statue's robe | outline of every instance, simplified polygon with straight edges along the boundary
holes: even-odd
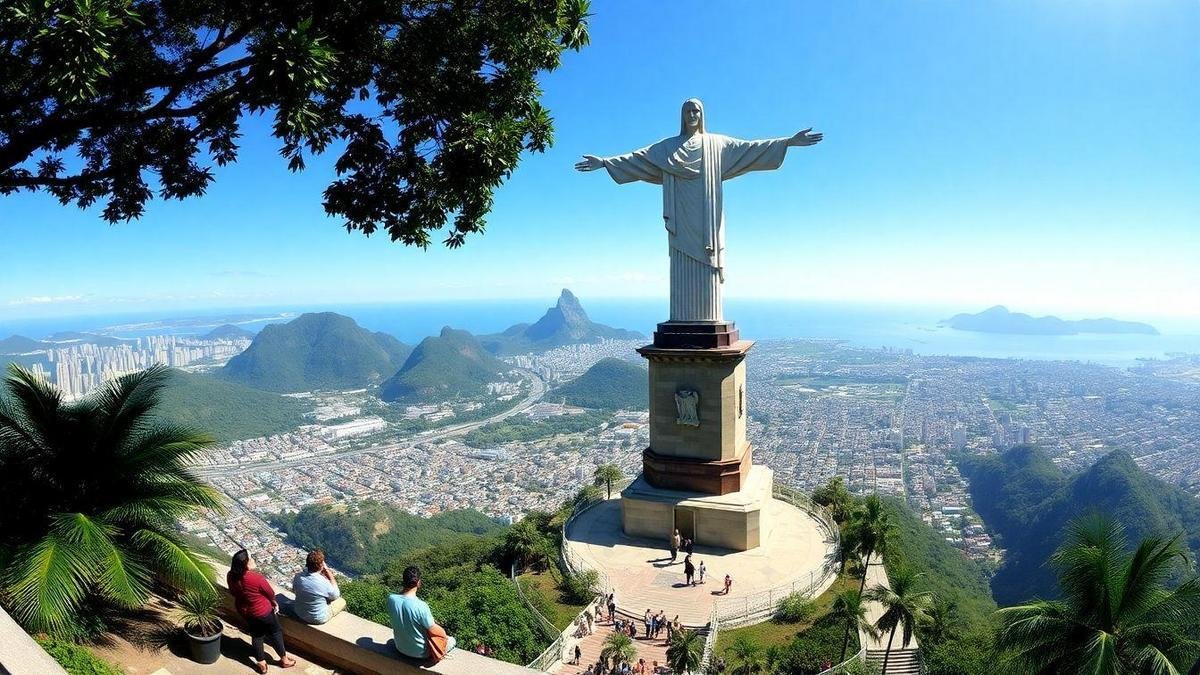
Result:
[[[722,203],[722,181],[753,171],[778,169],[784,161],[789,138],[748,141],[710,133],[672,137],[631,153],[603,159],[604,165],[612,179],[620,184],[641,180],[663,186],[663,218],[668,233],[670,257],[670,320],[675,321],[722,322],[721,288],[724,278],[724,219]]]

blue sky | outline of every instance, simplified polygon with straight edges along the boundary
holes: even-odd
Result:
[[[663,297],[666,293],[666,236],[661,226],[659,188],[643,184],[617,186],[602,172],[581,175],[570,168],[580,154],[617,155],[677,132],[679,103],[691,96],[703,98],[711,131],[747,138],[782,136],[810,126],[826,134],[822,145],[792,149],[781,171],[746,175],[726,185],[727,295],[937,305],[973,311],[998,302],[1025,311],[1138,318],[1200,315],[1200,2],[1188,1],[835,2],[655,3],[611,0],[593,3],[592,45],[544,78],[545,102],[556,118],[556,145],[544,155],[531,155],[498,194],[487,232],[458,251],[406,249],[383,238],[348,234],[321,210],[320,193],[331,178],[331,155],[298,175],[288,174],[261,122],[250,120],[239,164],[221,170],[206,198],[152,205],[141,220],[113,227],[43,195],[0,198],[0,318],[147,309],[483,298],[551,298],[565,285],[584,297]]]

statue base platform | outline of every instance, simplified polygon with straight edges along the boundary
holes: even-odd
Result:
[[[660,489],[703,493],[711,495],[724,495],[740,491],[751,468],[752,447],[747,444],[741,457],[722,460],[707,460],[658,454],[648,447],[643,452],[643,478],[650,486]]]
[[[654,336],[653,346],[662,349],[710,349],[734,346],[739,340],[739,333],[733,322],[716,321],[708,322],[669,321],[658,324]]]
[[[764,465],[751,465],[742,478],[741,490],[718,495],[666,489],[653,486],[642,475],[621,493],[622,526],[625,534],[634,537],[646,537],[666,542],[676,528],[684,538],[692,538],[697,545],[741,551],[757,548],[761,543],[762,533],[767,531],[765,506],[772,499],[773,471]]]

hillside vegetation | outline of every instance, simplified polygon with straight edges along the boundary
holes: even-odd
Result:
[[[1059,592],[1054,572],[1045,563],[1059,543],[1069,521],[1091,512],[1105,513],[1125,525],[1131,542],[1148,536],[1184,534],[1185,544],[1194,553],[1200,551],[1200,502],[1182,489],[1159,480],[1142,470],[1125,451],[1114,451],[1085,471],[1073,476],[1063,475],[1039,447],[1017,446],[1000,456],[959,458],[959,466],[969,480],[974,507],[997,536],[1006,551],[1005,562],[991,581],[993,594],[1001,604],[1012,604],[1036,597],[1057,597]]]
[[[380,397],[385,400],[412,403],[431,401],[443,401],[459,396],[470,397],[482,395],[486,390],[487,383],[499,380],[509,367],[486,351],[470,332],[444,327],[439,335],[426,338],[413,350],[401,368],[381,386]]]
[[[333,566],[353,574],[382,572],[393,559],[423,547],[448,543],[461,538],[496,533],[503,529],[496,521],[475,510],[448,511],[429,518],[423,518],[375,501],[366,501],[349,507],[309,506],[294,514],[284,514],[277,517],[275,524],[286,532],[289,543],[304,549],[322,548]]]
[[[567,404],[581,407],[614,410],[646,410],[648,406],[648,369],[640,364],[615,358],[605,358],[595,364],[576,379],[552,390],[547,394],[546,399],[552,401],[564,400]]]
[[[155,417],[175,423],[189,426],[212,435],[219,443],[270,435],[291,431],[303,423],[302,416],[309,406],[298,400],[205,375],[172,370],[168,386],[162,393],[160,405],[155,409]]]
[[[379,382],[396,371],[412,349],[390,336],[383,333],[373,333],[361,327],[351,318],[330,312],[305,314],[285,324],[268,325],[260,331],[246,351],[232,358],[219,372],[221,377],[255,388],[282,393],[328,389],[349,389],[365,387]]]

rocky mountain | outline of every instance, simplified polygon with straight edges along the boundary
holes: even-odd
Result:
[[[385,333],[373,333],[361,327],[351,318],[330,312],[302,314],[291,322],[266,326],[244,352],[233,358],[219,371],[221,377],[258,389],[279,392],[294,392],[321,389],[348,389],[362,387],[379,382],[403,364],[412,349]]]
[[[1017,446],[1000,456],[962,458],[958,464],[969,481],[973,505],[1006,550],[1005,562],[991,581],[993,595],[1001,605],[1014,604],[1035,597],[1056,597],[1058,592],[1054,570],[1046,564],[1073,518],[1097,512],[1109,515],[1125,526],[1129,543],[1151,535],[1170,536],[1183,533],[1183,543],[1195,554],[1200,552],[1200,501],[1185,491],[1160,480],[1143,471],[1125,451],[1114,451],[1083,472],[1068,477],[1058,470],[1041,449],[1029,446]]]
[[[645,336],[635,331],[611,327],[591,321],[576,296],[567,289],[563,289],[555,306],[548,309],[542,317],[532,324],[520,323],[512,326],[500,333],[480,336],[480,342],[491,352],[501,355],[545,350],[564,345],[594,342],[604,339],[637,339]]]
[[[648,409],[648,370],[643,364],[615,358],[605,358],[595,364],[576,379],[552,390],[546,396],[546,400],[553,401],[564,400],[567,404],[589,408],[637,410]]]
[[[483,393],[487,383],[499,380],[510,367],[496,359],[470,332],[444,327],[439,335],[426,338],[414,349],[397,372],[381,385],[380,396],[383,400],[410,403],[445,400],[457,396],[475,396]]]
[[[1071,335],[1084,333],[1105,334],[1141,334],[1156,335],[1160,333],[1154,327],[1144,323],[1117,320],[1109,318],[1078,320],[1064,320],[1053,316],[1033,317],[1027,314],[1010,312],[1006,307],[998,305],[975,314],[958,314],[943,323],[955,329],[978,332],[1031,335]]]
[[[251,332],[232,324],[224,324],[213,329],[199,338],[203,340],[235,340],[241,338],[254,338],[255,334]]]

